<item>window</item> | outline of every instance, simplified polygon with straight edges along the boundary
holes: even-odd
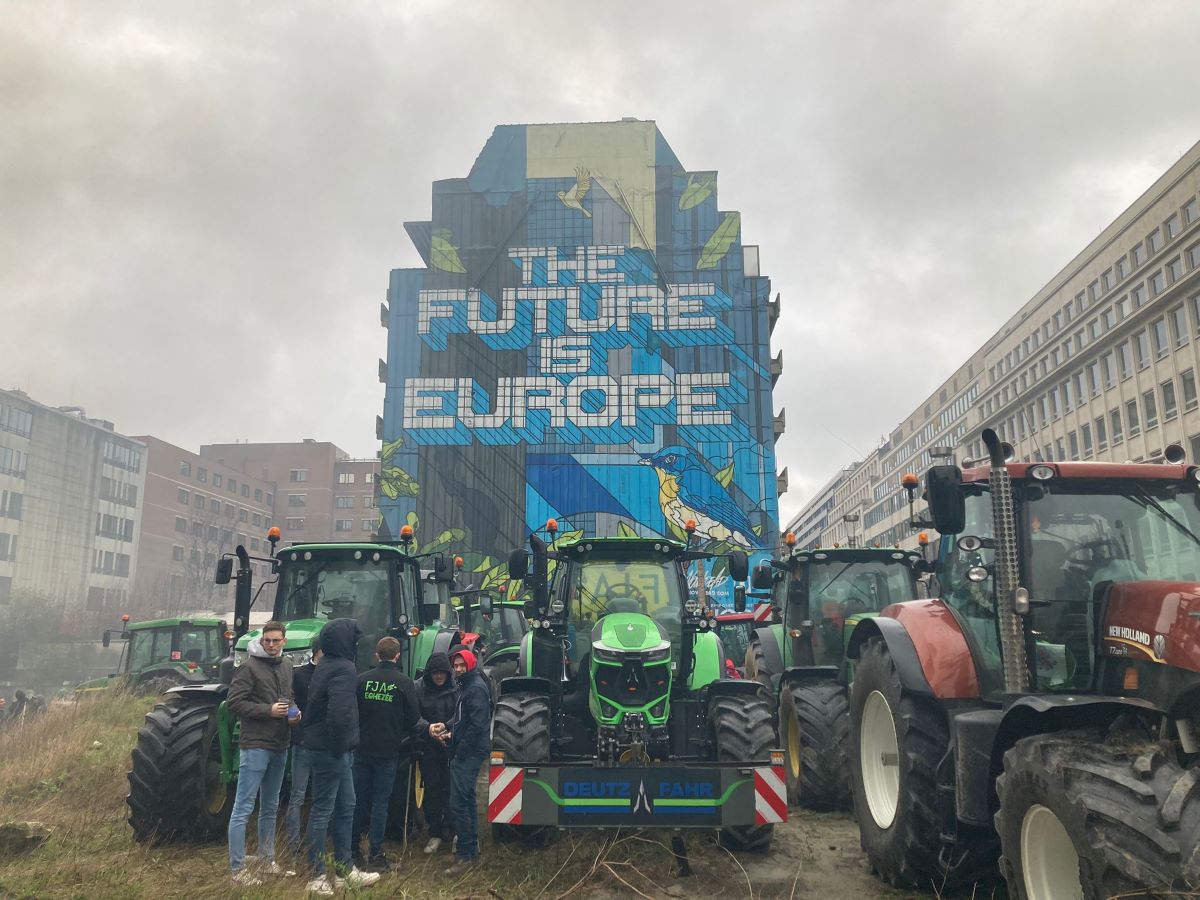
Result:
[[[198,493],[194,495],[194,504],[197,509],[204,510],[206,503],[206,496]]]
[[[336,519],[334,525],[335,523],[334,532],[348,532],[353,530],[353,519]]]
[[[1064,409],[1069,412],[1073,406],[1072,384],[1070,378],[1061,384],[1064,401]]]
[[[1183,305],[1182,304],[1171,310],[1168,315],[1171,323],[1172,336],[1177,347],[1182,346],[1187,343],[1188,337],[1188,329],[1187,316]]]
[[[368,495],[363,497],[363,508],[376,508],[376,503],[374,495]]]
[[[1103,290],[1104,293],[1110,290],[1114,284],[1113,273],[1113,269],[1108,269],[1103,272],[1100,279]]]
[[[1129,400],[1126,404],[1126,414],[1127,430],[1130,437],[1137,436],[1140,432],[1138,410],[1136,400]]]
[[[286,529],[289,531],[298,531],[304,529],[304,518],[292,518],[290,517],[286,519]]]
[[[261,527],[262,521],[262,517],[258,512],[254,512],[251,517],[251,524],[255,527]]]
[[[1127,259],[1125,256],[1121,256],[1116,262],[1115,267],[1118,281],[1122,280],[1129,274],[1129,267]]]
[[[192,472],[191,465],[188,461],[181,461],[179,465],[179,471],[181,476],[190,477]]]
[[[1116,324],[1117,320],[1116,312],[1114,307],[1110,306],[1102,312],[1100,319],[1103,331],[1108,331]]]
[[[365,518],[361,520],[361,531],[373,532],[377,523],[376,519]]]
[[[1081,425],[1080,431],[1082,439],[1083,452],[1084,458],[1092,456],[1093,447],[1091,427],[1089,423],[1085,423]]]
[[[209,505],[209,509],[211,513],[215,514],[219,514],[221,508],[221,504],[219,500],[215,498],[210,498]]]
[[[246,499],[249,499],[250,495],[250,490],[249,485],[243,482],[241,485],[241,496]]]
[[[1162,408],[1164,421],[1170,421],[1178,415],[1175,387],[1173,380],[1168,380],[1160,385],[1162,404]]]
[[[270,491],[266,493],[265,505],[269,507],[274,507],[274,500],[273,495]]]
[[[244,523],[249,521],[249,515],[248,510],[239,507],[238,512],[238,521]]]
[[[1130,291],[1130,295],[1134,308],[1140,308],[1146,301],[1145,283],[1134,286]]]
[[[188,490],[180,488],[177,492],[177,500],[180,504],[189,505],[190,501],[190,494]]]
[[[354,507],[354,496],[337,496],[335,499],[335,507],[339,509],[348,509]]]
[[[1102,379],[1105,389],[1112,387],[1114,383],[1113,368],[1113,353],[1106,353],[1100,361]]]
[[[1161,317],[1152,323],[1151,328],[1154,350],[1156,358],[1161,358],[1166,355],[1170,348],[1170,344],[1168,336],[1168,330],[1165,317]]]
[[[1056,387],[1050,391],[1049,396],[1052,418],[1057,420],[1060,414],[1059,395],[1059,389]]]
[[[1133,337],[1134,353],[1135,359],[1138,370],[1144,369],[1149,363],[1149,347],[1148,340],[1145,330],[1139,332]]]
[[[1115,352],[1119,377],[1123,379],[1127,378],[1131,373],[1132,369],[1132,361],[1129,341],[1124,341],[1116,347]]]
[[[197,472],[197,480],[202,483],[207,483],[207,479],[208,475],[207,469],[203,467],[198,467]]]
[[[1200,242],[1188,249],[1188,255],[1190,264],[1193,269],[1200,267]]]
[[[355,483],[355,473],[339,473],[337,477],[337,484],[351,484]]]
[[[22,478],[26,476],[27,454],[9,447],[0,447],[0,473],[10,474]]]
[[[1113,307],[1117,321],[1123,320],[1131,313],[1131,303],[1128,295],[1124,295],[1116,301]]]
[[[237,493],[237,483],[236,479],[230,478],[227,482],[227,488],[230,493]]]
[[[1098,451],[1103,451],[1107,449],[1106,419],[1103,415],[1094,420],[1094,431]]]
[[[236,509],[233,505],[226,504],[224,508],[224,513],[225,517],[230,519],[234,518]]]
[[[1073,460],[1078,460],[1079,456],[1079,448],[1077,435],[1075,431],[1070,431],[1068,434],[1068,440],[1070,451],[1070,458]]]
[[[212,476],[212,484],[214,488],[220,488],[222,485],[222,476],[218,473],[214,472]]]
[[[255,552],[259,551],[260,547],[260,543],[259,539],[255,537],[250,537],[250,547],[251,551]]]
[[[1090,364],[1087,371],[1088,383],[1092,397],[1099,395],[1103,383],[1101,374],[1099,360]]]
[[[254,489],[254,496],[255,502],[259,503],[263,503],[263,493],[262,489]]]
[[[1147,239],[1150,255],[1158,253],[1163,248],[1163,238],[1160,229],[1155,228],[1149,235]]]
[[[374,483],[375,477],[375,473],[371,472],[366,472],[368,473],[364,473],[364,484],[370,484]],[[1036,340],[1036,334],[1035,337]]]
[[[307,481],[308,470],[304,469],[294,469],[289,471],[289,481],[294,483],[305,482]]]
[[[288,494],[288,507],[302,507],[306,506],[306,494]]]
[[[1146,254],[1143,245],[1139,243],[1132,248],[1131,256],[1133,263],[1135,269],[1139,267],[1146,261]]]
[[[1166,282],[1163,270],[1159,270],[1150,277],[1150,282],[1151,296],[1155,297],[1162,293],[1166,287]]]
[[[1119,409],[1110,410],[1110,421],[1112,440],[1114,446],[1123,442],[1122,433],[1122,423]]]
[[[1180,220],[1178,214],[1172,214],[1164,224],[1165,235],[1168,240],[1175,238],[1180,232]]]
[[[1184,269],[1181,257],[1177,256],[1168,262],[1166,267],[1168,282],[1174,284],[1182,278],[1184,273]]]
[[[175,544],[172,548],[172,561],[183,561],[184,547]]]
[[[1197,199],[1194,197],[1186,203],[1182,209],[1184,219],[1185,223],[1190,224],[1196,220],[1199,214]]]
[[[175,531],[182,533],[186,533],[188,529],[188,524],[186,519],[182,517],[175,517]]]
[[[1194,409],[1197,405],[1197,394],[1195,377],[1192,369],[1188,369],[1180,374],[1180,379],[1185,410],[1189,410]]]
[[[205,531],[205,527],[203,523],[198,521],[193,521],[191,524],[191,533],[194,537],[203,538]]]
[[[1154,391],[1147,391],[1142,394],[1143,408],[1143,418],[1145,426],[1147,430],[1156,427],[1158,421],[1157,414],[1157,405]]]

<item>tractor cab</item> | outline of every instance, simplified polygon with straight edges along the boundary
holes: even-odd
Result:
[[[106,630],[102,637],[102,644],[107,647],[115,640],[123,642],[118,671],[104,679],[96,679],[77,686],[76,693],[86,693],[106,688],[113,680],[120,679],[126,687],[141,693],[159,693],[170,688],[191,683],[203,683],[217,676],[220,660],[227,655],[229,646],[226,623],[215,618],[161,619],[131,623],[125,614],[120,631]]]
[[[469,590],[454,595],[451,617],[447,620],[463,634],[465,643],[477,654],[481,667],[495,683],[517,673],[520,645],[531,627],[525,617],[524,602],[517,600],[507,600],[506,585],[500,585],[495,597],[489,590]]]

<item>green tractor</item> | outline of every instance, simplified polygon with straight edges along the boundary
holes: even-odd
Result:
[[[236,549],[237,572],[233,572],[235,557],[227,555],[218,562],[217,584],[235,580],[234,650],[219,665],[219,677],[208,683],[173,687],[146,717],[133,750],[127,800],[134,836],[140,842],[209,837],[224,833],[231,810],[239,765],[238,743],[239,727],[224,701],[236,667],[245,662],[248,642],[258,635],[247,628],[254,599],[252,561],[269,563],[275,578],[260,585],[277,584],[272,617],[287,626],[285,654],[297,667],[309,661],[319,632],[328,620],[344,616],[356,619],[365,636],[358,647],[360,671],[373,665],[373,650],[378,639],[388,634],[401,640],[403,669],[414,676],[434,650],[447,650],[460,636],[456,630],[439,627],[438,593],[425,591],[424,581],[453,582],[452,566],[442,556],[435,556],[428,576],[422,574],[419,558],[410,554],[411,528],[404,528],[400,544],[342,543],[292,545],[275,554],[278,529],[270,530],[271,557],[251,557],[242,545]]]
[[[715,629],[715,613],[702,596],[689,596],[688,566],[702,567],[712,555],[664,538],[617,537],[573,539],[551,547],[535,534],[530,536],[531,556],[517,549],[509,559],[509,574],[530,592],[525,611],[533,626],[519,648],[519,673],[500,682],[494,718],[488,813],[496,837],[535,840],[554,828],[634,826],[716,831],[723,846],[740,850],[767,849],[775,823],[786,820],[782,763],[770,707],[757,682],[725,677],[724,654]],[[736,550],[728,555],[729,574],[736,583],[747,578],[747,556]]]
[[[764,685],[775,704],[778,731],[786,753],[786,777],[789,802],[818,810],[849,809],[851,796],[847,751],[850,724],[847,688],[854,673],[844,651],[856,625],[892,604],[918,598],[918,578],[929,568],[921,551],[871,547],[846,547],[793,549],[795,537],[786,535],[787,553],[755,568],[751,585],[757,590],[771,589],[774,623],[756,629],[745,655],[745,677]]]
[[[463,643],[477,653],[482,669],[496,686],[503,679],[517,674],[521,644],[530,627],[525,615],[524,601],[507,599],[506,585],[500,585],[494,598],[489,591],[465,591],[454,594],[452,603],[458,629],[463,633]]]
[[[101,643],[108,648],[114,639],[123,643],[118,672],[82,683],[75,688],[75,696],[83,696],[105,690],[115,685],[142,694],[155,695],[177,686],[206,683],[217,677],[220,660],[228,654],[230,636],[225,622],[214,618],[160,619],[129,623],[129,615],[123,615],[121,631],[104,630]]]

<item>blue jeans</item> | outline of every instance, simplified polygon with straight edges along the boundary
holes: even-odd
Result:
[[[478,837],[476,783],[481,768],[487,756],[479,754],[455,758],[450,761],[450,773],[451,787],[449,809],[458,836],[456,854],[460,859],[470,861],[479,857]]]
[[[309,750],[313,785],[313,797],[306,836],[308,860],[315,875],[319,876],[325,873],[324,857],[326,838],[331,822],[335,868],[348,871],[352,866],[351,839],[355,802],[355,795],[352,774],[352,753],[336,754],[320,750]]]
[[[299,847],[301,838],[300,827],[302,808],[306,798],[311,777],[310,751],[300,745],[292,745],[291,786],[288,808],[285,817],[286,840],[289,846],[294,849]]]
[[[273,861],[275,857],[275,832],[278,804],[286,763],[287,751],[253,748],[240,750],[240,765],[235,799],[228,828],[229,857],[231,869],[235,873],[242,869],[244,864],[247,823],[254,809],[256,796],[259,801],[258,830],[258,854],[261,861]]]
[[[400,760],[396,757],[381,759],[354,754],[353,779],[357,801],[355,812],[352,844],[355,851],[359,850],[362,835],[369,821],[368,844],[370,857],[380,853],[388,818],[390,800]]]

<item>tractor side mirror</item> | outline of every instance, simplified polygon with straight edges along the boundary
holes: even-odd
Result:
[[[232,578],[234,560],[232,557],[223,557],[218,562],[214,582],[219,585],[229,584]]]
[[[537,619],[537,609],[535,601],[531,599],[524,601],[523,612],[526,619],[531,620]]]
[[[493,599],[490,595],[485,593],[479,596],[479,610],[482,616],[487,617],[492,616],[494,610]]]
[[[926,476],[928,504],[935,529],[943,534],[958,534],[965,528],[965,500],[961,487],[961,472],[956,465],[932,466]]]
[[[102,639],[102,646],[106,648],[110,646],[111,642],[111,632],[107,629],[103,632]]]
[[[759,564],[754,567],[751,583],[754,590],[769,590],[773,588],[774,584],[774,573],[772,567],[768,564]]]
[[[450,560],[443,556],[436,556],[433,562],[433,580],[438,583],[447,584],[453,584],[455,580],[455,573],[454,568]]]
[[[738,550],[730,552],[727,557],[728,571],[732,580],[736,582],[743,582],[747,579],[749,571],[748,557],[745,552]]]
[[[734,611],[740,613],[745,612],[746,606],[746,594],[744,585],[740,584],[735,584],[733,592]]]
[[[528,558],[524,549],[517,548],[511,552],[508,561],[508,569],[509,579],[518,581],[522,580],[526,577],[528,569]]]

